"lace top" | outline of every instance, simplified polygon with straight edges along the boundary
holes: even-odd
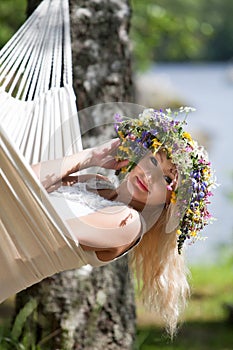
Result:
[[[103,209],[108,206],[114,206],[123,205],[123,203],[111,201],[106,199],[94,192],[92,192],[87,188],[96,189],[106,189],[108,188],[113,189],[113,184],[107,184],[107,182],[99,180],[97,183],[91,180],[85,183],[77,183],[71,186],[61,186],[55,191],[49,194],[49,196],[62,218],[65,219],[75,216],[79,217],[82,216],[87,215],[97,210]],[[59,202],[58,198],[62,199],[62,207],[55,205]]]
[[[123,203],[109,200],[102,197],[95,192],[91,192],[88,188],[97,189],[113,189],[113,184],[100,180],[97,181],[94,179],[84,183],[77,183],[71,186],[61,186],[55,191],[49,194],[49,198],[59,215],[63,220],[68,222],[70,219],[82,217],[108,207],[125,206]],[[85,250],[84,253],[87,263],[93,266],[100,266],[109,263],[104,261],[99,260],[95,252]],[[84,231],[88,236],[89,227],[77,224],[77,229]],[[136,242],[134,246],[140,241],[142,231],[142,225],[139,233],[135,236]],[[97,235],[101,235],[101,233],[97,227],[96,232]],[[113,238],[113,243],[118,238],[110,236],[109,239]],[[114,231],[108,230],[110,235],[114,235]],[[120,240],[123,235],[117,235]],[[119,246],[125,244],[119,241]],[[135,235],[136,230],[133,230],[133,234]],[[122,255],[127,254],[129,250]]]

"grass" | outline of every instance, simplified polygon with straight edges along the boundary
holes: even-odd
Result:
[[[169,350],[233,350],[233,320],[229,318],[229,313],[225,305],[229,304],[233,305],[233,261],[229,260],[223,264],[202,267],[198,266],[191,267],[192,281],[191,279],[192,295],[183,318],[183,322],[179,329],[175,338],[172,342],[166,334],[157,320],[151,315],[147,313],[140,307],[138,309],[138,329],[137,340],[135,346],[135,350],[150,350],[154,349]]]
[[[161,328],[155,327],[140,329],[137,337],[137,341],[135,345],[135,350],[150,350],[154,349],[169,350],[173,349],[176,350],[233,350],[233,340],[232,325],[228,324],[225,322],[199,322],[189,322],[185,323],[176,338],[172,342],[161,330]]]

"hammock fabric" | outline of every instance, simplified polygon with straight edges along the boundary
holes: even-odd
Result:
[[[47,194],[40,184],[35,178],[31,169],[26,163],[22,156],[14,149],[3,131],[1,134],[1,147],[0,152],[2,171],[0,182],[1,194],[1,213],[2,219],[0,224],[1,234],[0,259],[0,302],[12,295],[41,280],[58,272],[80,267],[86,264],[83,253],[79,246],[77,241],[60,218],[49,201]]]
[[[1,125],[10,137],[16,144],[29,163],[35,163],[39,161],[57,158],[61,157],[68,153],[74,152],[82,148],[79,124],[72,83],[72,67],[68,0],[44,0],[31,16],[0,52],[0,101],[1,111],[0,115]]]
[[[82,148],[78,117],[75,102],[75,97],[72,86],[72,68],[68,0],[44,0],[31,16],[0,52],[0,91],[1,149],[1,227],[0,264],[0,302],[19,291],[57,272],[79,267],[85,264],[82,251],[64,223],[55,211],[49,201],[46,193],[39,183],[33,176],[29,163],[61,157],[69,153],[76,152]]]

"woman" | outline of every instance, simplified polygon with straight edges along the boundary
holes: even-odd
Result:
[[[33,170],[49,193],[51,201],[59,213],[79,242],[86,255],[88,262],[95,266],[103,265],[130,251],[132,265],[136,270],[139,282],[142,281],[142,293],[145,300],[156,307],[165,320],[171,333],[174,331],[180,310],[184,304],[190,289],[186,278],[187,273],[181,253],[184,241],[188,238],[194,241],[198,238],[198,233],[208,222],[210,217],[207,206],[214,181],[207,155],[183,128],[184,122],[173,119],[170,109],[165,112],[147,109],[136,119],[122,119],[117,116],[116,130],[119,138],[99,147],[88,149],[60,160],[45,162],[33,166]],[[95,166],[116,170],[122,179],[116,189],[107,178],[97,175],[71,175],[80,171]],[[189,113],[189,108],[181,108],[180,113]]]

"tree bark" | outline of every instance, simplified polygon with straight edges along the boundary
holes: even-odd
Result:
[[[132,102],[133,97],[132,92],[131,65],[128,34],[130,21],[130,8],[127,0],[102,0],[98,1],[94,0],[78,0],[70,0],[71,24],[73,62],[74,82],[74,87],[77,93],[79,110],[90,106],[94,104],[115,101]]]
[[[134,92],[132,80],[129,34],[131,11],[128,0],[88,0],[70,0],[72,48],[74,87],[76,94],[80,120],[84,146],[87,147],[93,145],[88,142],[88,135],[93,135],[97,136],[103,133],[103,129],[110,137],[111,133],[107,126],[103,127],[105,125],[113,122],[112,109],[109,116],[109,109],[103,104],[111,102],[134,102]],[[97,104],[103,105],[97,109],[89,107]],[[96,124],[101,124],[100,128],[93,126]],[[98,120],[101,114],[101,120]],[[113,129],[111,124],[110,128]]]
[[[16,299],[16,310],[20,309],[30,298],[36,298],[38,303],[37,314],[30,319],[30,329],[41,346],[53,350],[76,350],[80,349],[91,350],[115,350],[119,349],[123,350],[132,349],[135,332],[135,311],[133,282],[128,270],[127,257],[123,258],[107,266],[90,270],[84,269],[64,272],[47,279],[19,294]],[[74,87],[76,91],[78,110],[100,103],[120,101],[133,102],[133,93],[128,32],[130,20],[130,7],[127,0],[70,0],[73,67]],[[38,5],[38,1],[28,0],[28,14],[34,9],[34,5]],[[87,129],[85,117],[81,122],[83,129]],[[90,114],[88,118],[95,118]]]

